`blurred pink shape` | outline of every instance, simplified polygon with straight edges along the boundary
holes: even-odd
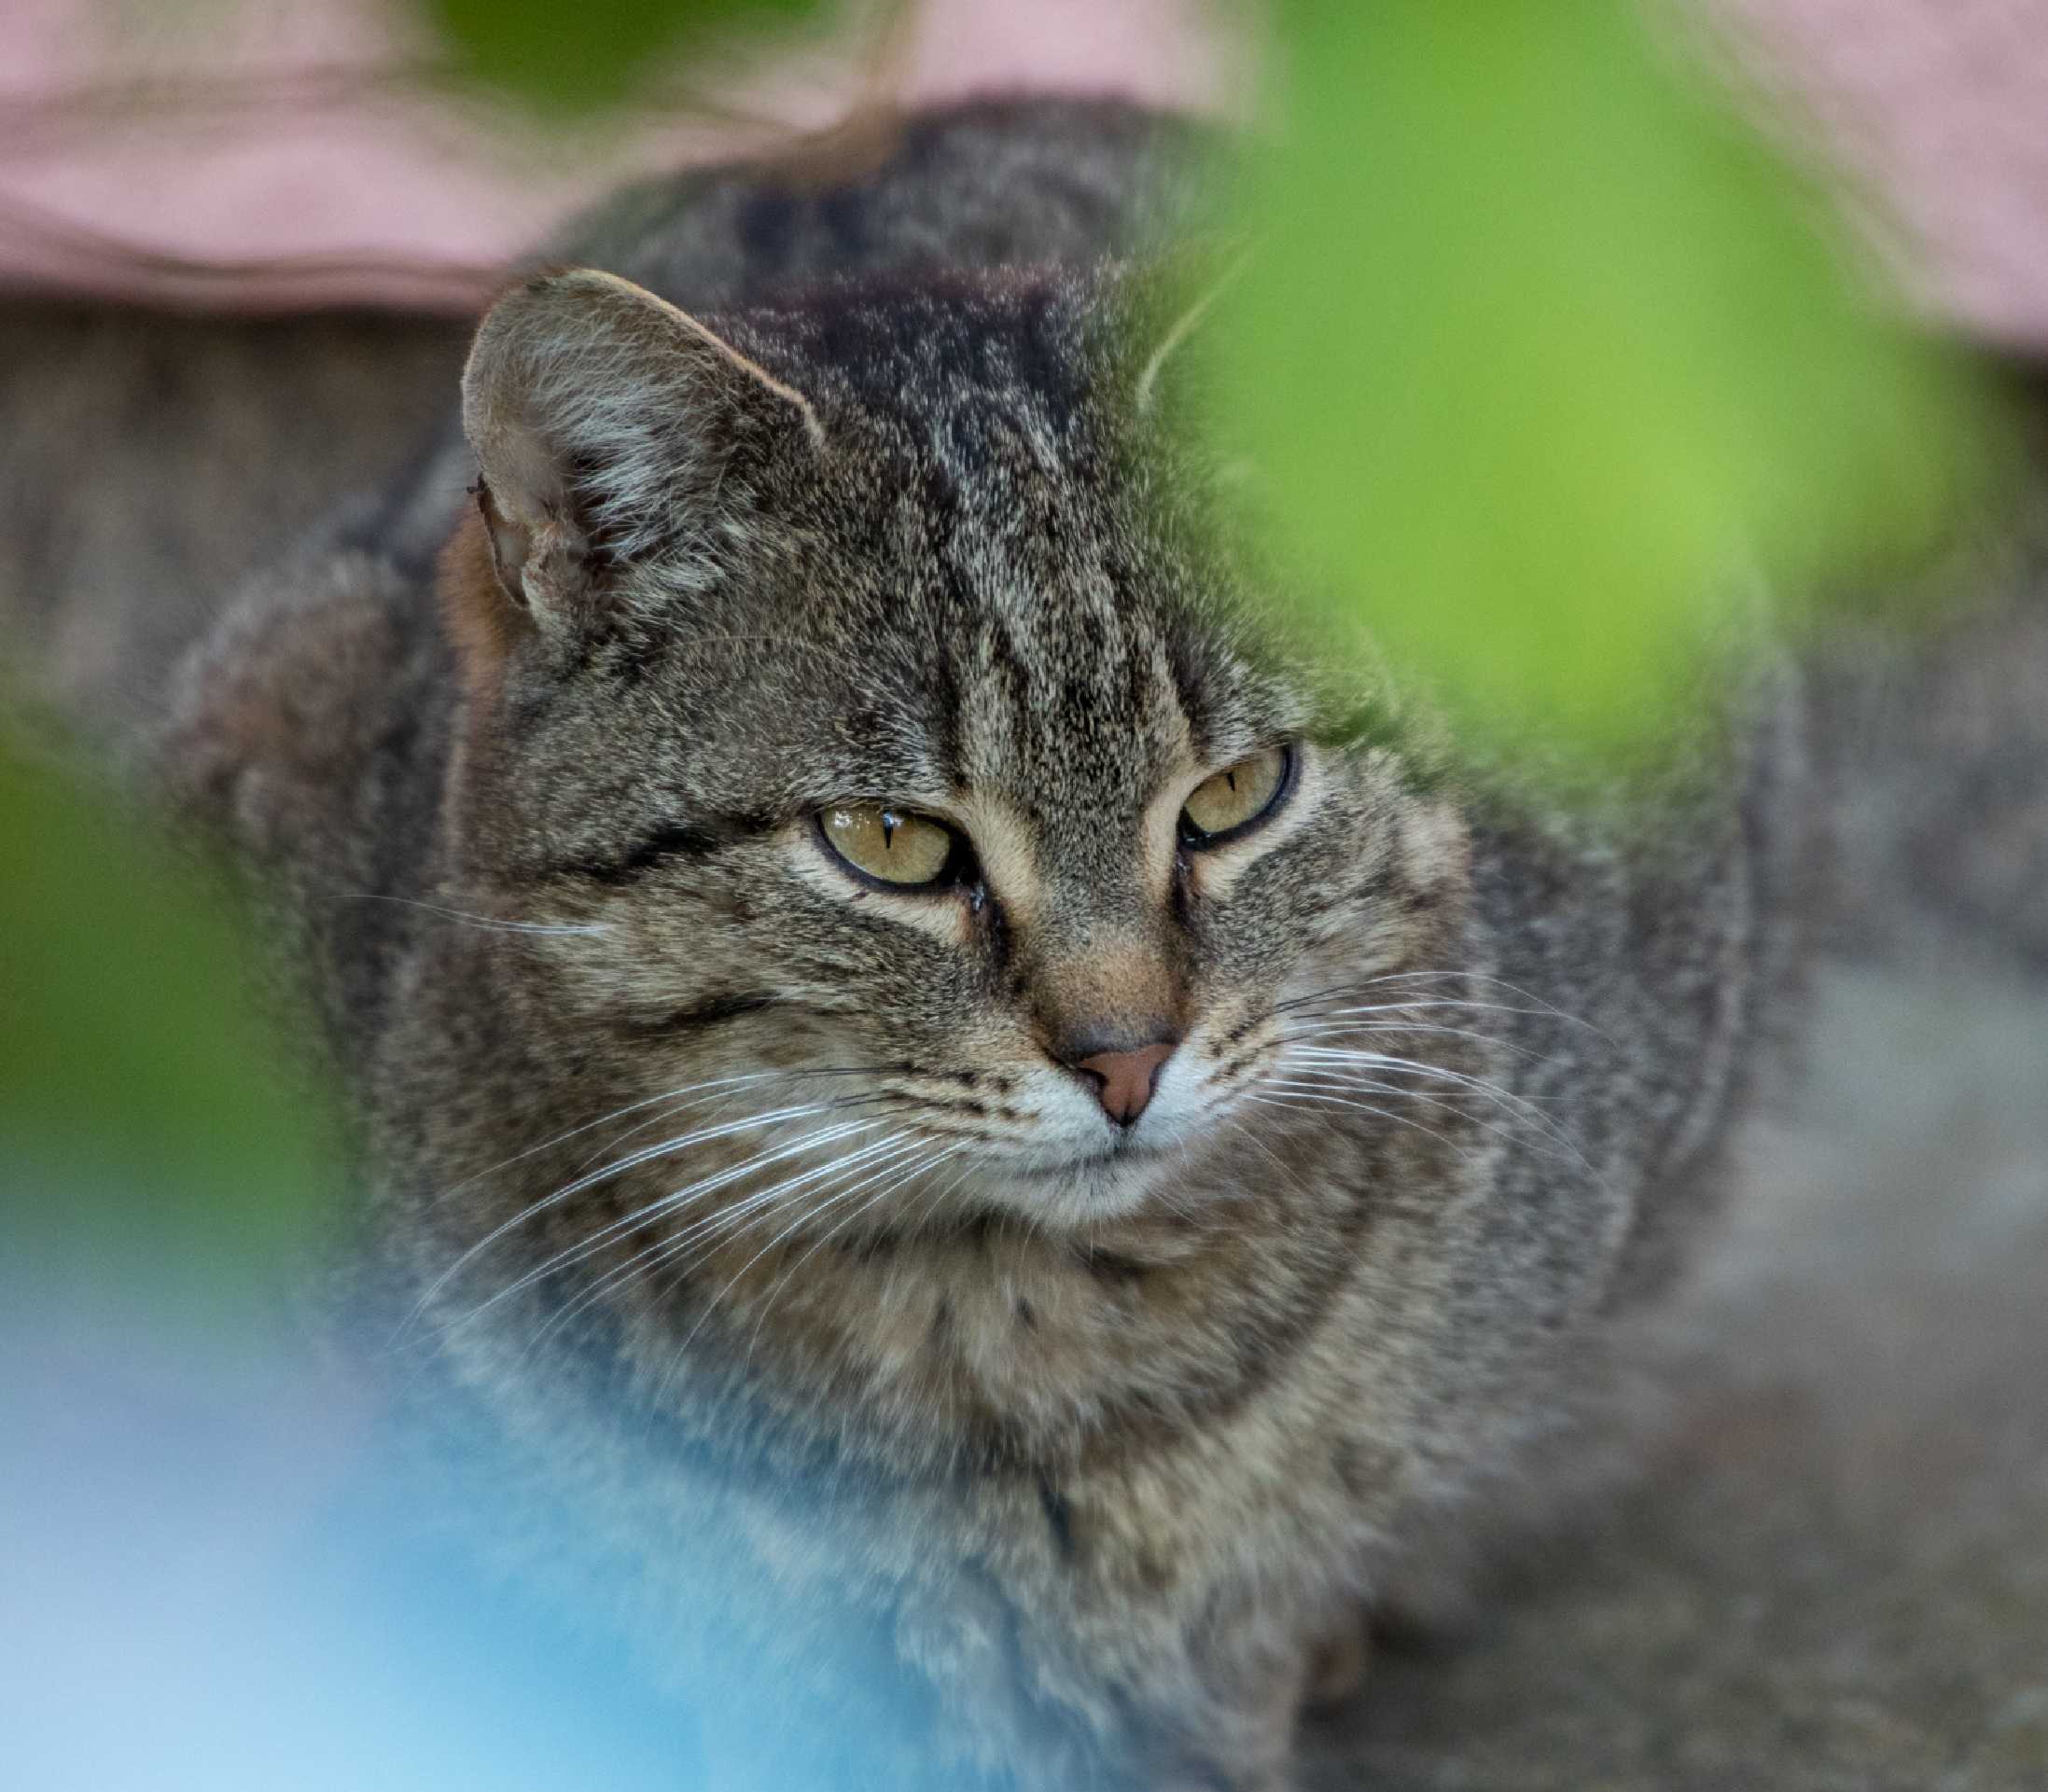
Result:
[[[1757,82],[1795,115],[1804,112],[1824,154],[1846,173],[1865,220],[1922,307],[1952,324],[2018,348],[2048,348],[2048,0],[1711,0]]]
[[[135,10],[102,0],[9,0],[0,31],[0,277],[87,291],[251,309],[341,300],[469,307],[490,289],[496,268],[571,210],[630,174],[700,160],[842,118],[859,80],[859,38],[796,47],[768,66],[707,69],[700,84],[715,102],[582,142],[536,135],[514,120],[417,89],[405,76],[425,47],[372,0],[218,11],[191,0],[169,9],[185,32],[134,35]],[[1237,56],[1208,7],[1184,0],[933,0],[920,7],[898,83],[916,99],[1015,88],[1115,93],[1168,104],[1211,109],[1238,98]]]

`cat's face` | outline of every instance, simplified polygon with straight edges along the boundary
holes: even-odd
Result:
[[[714,343],[636,291],[573,275],[506,301],[533,313],[482,337],[469,406],[490,495],[449,576],[473,695],[458,800],[467,900],[513,919],[572,930],[535,937],[553,1025],[603,1055],[620,1100],[702,1090],[705,1116],[759,1127],[800,1175],[821,1151],[815,1200],[854,1224],[968,1208],[1065,1228],[1200,1198],[1206,1156],[1274,1131],[1271,1077],[1292,1006],[1428,956],[1464,876],[1456,824],[1406,789],[1393,757],[1321,739],[1312,685],[1266,645],[1205,507],[1214,497],[1135,396],[1109,293],[1019,284],[869,308],[843,298],[787,318],[740,320]],[[546,383],[561,346],[584,391]]]

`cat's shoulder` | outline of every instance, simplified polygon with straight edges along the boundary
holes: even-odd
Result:
[[[397,821],[399,793],[409,786],[425,738],[445,728],[446,650],[431,622],[432,589],[416,570],[380,553],[327,542],[290,556],[245,585],[183,663],[174,681],[153,756],[167,793],[184,817],[249,865],[281,870],[304,868],[341,885],[368,877],[373,868],[356,863]]]

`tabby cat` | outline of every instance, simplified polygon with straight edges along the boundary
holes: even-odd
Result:
[[[1257,482],[1182,427],[1205,344],[1161,257],[1200,227],[1216,144],[1189,125],[1113,104],[982,103],[904,119],[881,160],[735,165],[632,192],[568,237],[482,321],[462,383],[462,430],[243,600],[188,662],[161,760],[182,800],[259,873],[356,1104],[370,1204],[359,1310],[401,1317],[399,1355],[425,1422],[488,1452],[475,1518],[563,1589],[603,1599],[703,1709],[770,1685],[723,1743],[719,1783],[1286,1787],[1299,1713],[1334,1646],[1562,1424],[1615,1316],[1660,1279],[1713,1176],[1715,1147],[1780,970],[1779,920],[1803,827],[1791,699],[1768,680],[1729,706],[1707,775],[1675,774],[1609,824],[1449,770],[1397,689],[1317,665],[1251,542]]]

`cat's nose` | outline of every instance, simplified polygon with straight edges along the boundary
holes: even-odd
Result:
[[[1066,1061],[1069,1068],[1094,1083],[1100,1103],[1108,1118],[1120,1126],[1129,1126],[1136,1120],[1149,1103],[1162,1067],[1174,1051],[1176,1041],[1161,1037],[1135,1049],[1102,1050]]]

